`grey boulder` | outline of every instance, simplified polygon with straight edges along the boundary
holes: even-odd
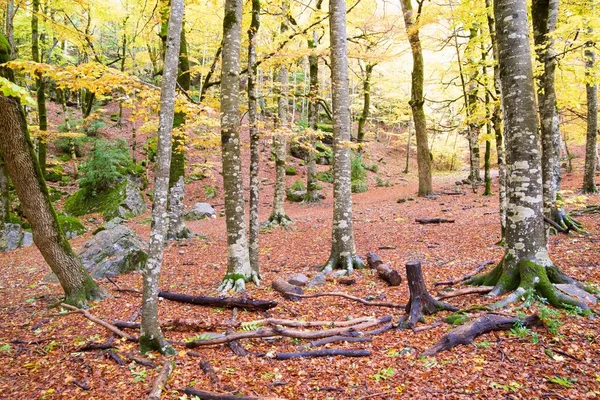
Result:
[[[214,209],[210,204],[206,203],[198,202],[189,210],[185,211],[184,216],[184,220],[189,221],[199,220],[207,218],[216,218],[216,213]]]

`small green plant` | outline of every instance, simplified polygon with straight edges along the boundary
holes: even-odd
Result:
[[[80,171],[85,175],[79,181],[80,187],[84,190],[87,195],[95,197],[100,193],[112,187],[124,178],[127,174],[132,173],[134,169],[134,165],[127,147],[125,141],[121,140],[113,142],[109,142],[105,140],[97,140],[91,155],[81,167]]]
[[[365,169],[372,172],[377,173],[378,171],[378,164],[375,163],[370,165],[363,163],[363,165],[364,169]]]
[[[395,375],[395,371],[392,367],[388,367],[381,370],[377,373],[371,376],[377,382],[386,380],[391,377]]]
[[[84,120],[81,126],[82,130],[89,136],[96,136],[99,129],[103,128],[106,124],[98,114],[94,114],[94,115],[89,117]]]
[[[204,193],[206,198],[209,199],[215,198],[217,194],[215,188],[211,186],[204,186]]]
[[[316,178],[316,179],[320,181],[329,183],[333,183],[333,171],[331,170],[327,170],[329,171],[325,171],[317,173]]]
[[[510,331],[511,334],[519,338],[524,338],[530,335],[531,334],[531,330],[523,325],[521,321],[517,321],[514,326]]]
[[[292,176],[297,175],[297,171],[295,167],[287,167],[285,170],[285,174],[288,175]]]
[[[134,378],[134,382],[145,382],[147,376],[147,372],[145,368],[141,367],[135,367],[133,363],[132,362],[129,366],[130,371]]]
[[[4,345],[0,346],[0,352],[10,352],[11,350],[11,345],[7,343],[8,344],[2,344]]]
[[[376,186],[379,187],[390,187],[391,185],[390,181],[388,180],[384,180],[378,176],[376,176]]]
[[[484,349],[490,348],[493,344],[490,342],[486,340],[484,340],[482,341],[474,344],[474,345],[479,348],[486,348]]]
[[[290,190],[297,191],[306,191],[306,187],[303,181],[301,180],[297,180],[291,185]]]
[[[264,324],[260,321],[250,321],[248,322],[242,322],[240,326],[240,328],[244,331],[254,331],[260,328]]]
[[[504,390],[505,391],[509,391],[516,392],[523,387],[522,385],[516,382],[512,381],[508,385],[502,384],[495,382],[490,383],[490,387]]]
[[[367,175],[363,163],[362,156],[359,154],[351,159],[351,183],[352,193],[360,193],[368,191]]]
[[[546,378],[549,382],[568,388],[572,387],[576,379],[569,379],[568,377],[564,377],[556,376],[550,377],[546,376]]]

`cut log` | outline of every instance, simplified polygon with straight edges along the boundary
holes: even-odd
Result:
[[[248,310],[260,310],[265,311],[277,306],[277,302],[273,301],[262,300],[240,297],[236,298],[232,297],[218,297],[198,296],[194,296],[169,292],[165,291],[160,291],[158,296],[168,300],[179,302],[206,306],[226,308],[242,308]]]
[[[281,277],[276,277],[272,282],[272,288],[278,292],[282,294],[283,297],[292,301],[299,301],[302,299],[292,294],[303,294],[303,291],[301,287],[289,283]]]
[[[458,311],[457,307],[437,300],[432,297],[427,290],[422,272],[421,263],[417,261],[413,261],[406,264],[406,273],[410,294],[410,299],[405,309],[407,315],[402,320],[400,325],[404,328],[415,328],[417,321],[424,321],[424,315],[430,315],[443,310]]]
[[[491,260],[487,260],[479,265],[475,270],[469,273],[458,278],[450,279],[446,281],[442,281],[434,283],[434,286],[449,285],[454,285],[461,282],[465,281],[476,275],[485,269],[489,265],[495,262]]]
[[[456,290],[448,292],[443,292],[438,295],[436,299],[439,300],[471,294],[481,294],[488,293],[495,287],[491,286],[479,286],[477,287],[469,287]]]
[[[452,330],[445,335],[435,344],[424,351],[423,356],[432,356],[442,351],[448,350],[458,345],[465,344],[471,344],[475,338],[483,334],[493,331],[508,330],[515,326],[515,323],[520,322],[523,326],[530,327],[538,324],[540,320],[536,313],[522,320],[515,317],[493,314],[486,314],[486,315],[467,323]]]
[[[398,272],[392,269],[389,264],[383,262],[377,254],[373,252],[369,252],[367,255],[367,260],[369,267],[374,268],[377,272],[379,277],[383,280],[387,282],[389,286],[398,286],[402,283],[402,279]]]
[[[313,341],[306,345],[300,346],[298,348],[299,351],[306,351],[309,349],[332,343],[345,342],[355,343],[358,342],[372,342],[372,338],[363,336],[332,336],[330,337]]]
[[[436,218],[421,218],[419,219],[415,219],[415,223],[416,222],[420,224],[434,224],[449,223],[453,223],[456,221],[452,219]]]
[[[281,353],[276,353],[272,358],[279,360],[286,360],[296,358],[306,358],[327,357],[334,356],[357,357],[367,357],[371,355],[370,351],[362,349],[358,350],[332,349],[323,349],[321,350],[317,350],[301,352]]]
[[[164,388],[173,370],[174,365],[173,361],[169,359],[164,363],[160,372],[155,380],[147,398],[147,400],[160,400]]]

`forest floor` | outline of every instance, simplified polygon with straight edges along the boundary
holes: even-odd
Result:
[[[185,347],[177,346],[176,366],[162,398],[186,399],[178,389],[189,387],[215,392],[288,399],[460,399],[464,398],[575,399],[600,397],[600,331],[597,319],[560,313],[558,332],[553,334],[543,325],[525,333],[497,332],[478,337],[473,345],[460,346],[431,358],[420,358],[420,354],[453,327],[445,323],[426,331],[391,330],[373,337],[373,342],[332,344],[329,348],[368,349],[372,356],[361,358],[330,357],[279,361],[266,357],[236,357],[226,345],[196,348],[199,357],[189,356]],[[51,307],[61,300],[60,285],[45,278],[50,271],[35,246],[0,255],[0,399],[62,399],[83,398],[106,399],[140,399],[146,396],[159,370],[130,362],[120,367],[103,351],[81,351],[79,347],[88,342],[105,342],[111,333],[76,313],[62,313]],[[375,251],[405,278],[404,263],[420,259],[428,289],[435,294],[434,282],[466,274],[487,260],[500,261],[504,249],[496,245],[500,237],[496,181],[493,197],[482,197],[482,186],[474,194],[469,186],[462,186],[463,195],[438,195],[430,199],[416,198],[416,176],[400,174],[404,161],[402,152],[384,142],[370,145],[368,163],[379,162],[378,176],[390,181],[391,187],[376,187],[370,171],[370,191],[353,196],[354,224],[357,252],[365,258],[367,251]],[[332,200],[330,185],[325,184],[326,200],[314,205],[286,203],[286,210],[295,223],[287,229],[273,229],[260,235],[260,258],[263,280],[260,288],[248,283],[248,297],[277,301],[279,305],[268,313],[270,317],[310,321],[392,315],[395,321],[405,312],[401,309],[370,307],[343,298],[321,297],[292,302],[270,288],[271,280],[300,272],[312,277],[328,258],[330,247]],[[216,289],[226,270],[225,220],[220,218],[187,223],[192,230],[205,236],[167,245],[160,284],[163,290],[194,295],[217,295]],[[552,235],[550,249],[551,258],[569,274],[587,282],[600,283],[600,219],[597,214],[579,217],[590,235]],[[355,283],[349,287],[329,278],[325,285],[304,290],[306,294],[339,291],[363,298],[376,297],[399,305],[408,302],[408,290],[405,281],[399,287],[389,287],[369,268],[354,272]],[[90,307],[91,314],[108,321],[129,319],[140,308],[141,298],[137,293],[120,292],[106,280],[98,281],[112,296]],[[163,300],[159,308],[161,319],[180,318],[221,323],[232,318],[232,310],[196,306]],[[291,352],[307,342],[284,338],[279,340],[241,339],[240,344],[254,353]],[[216,167],[212,178],[188,184],[186,204],[206,200],[205,186],[220,187],[220,176]],[[260,217],[267,220],[272,196],[273,164],[265,163]],[[466,176],[464,171],[434,177],[436,192],[454,192],[457,188],[453,182]],[[563,188],[577,191],[581,181],[581,158],[575,160],[575,172],[564,175]],[[476,294],[447,300],[460,308],[494,301]],[[150,231],[148,213],[126,223],[147,240]],[[141,289],[141,275],[134,273],[114,278],[121,287]],[[82,219],[91,231],[71,242],[77,250],[90,238],[92,229],[101,222],[96,215]],[[133,353],[139,357],[137,344],[114,339],[117,354]],[[455,219],[453,224],[419,225],[414,219],[424,217],[443,217]],[[203,332],[165,331],[169,340],[184,341]],[[239,311],[237,320],[247,322],[266,318],[263,312]],[[198,367],[201,360],[209,361],[219,380],[214,382]],[[210,201],[219,212],[223,209],[222,190]],[[164,358],[157,354],[142,355],[160,366]],[[427,318],[427,324],[440,320],[448,311]],[[586,204],[600,204],[600,195],[585,199]],[[192,153],[189,164],[202,159],[202,155]],[[303,177],[288,177],[288,184]],[[224,333],[222,325],[214,331]],[[397,204],[399,198],[411,199]]]

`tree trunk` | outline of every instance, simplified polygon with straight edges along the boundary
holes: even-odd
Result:
[[[45,100],[45,83],[44,79],[40,73],[36,72],[36,84],[37,88],[36,92],[37,96],[38,116],[39,127],[40,133],[37,141],[38,151],[38,159],[40,167],[42,171],[42,175],[45,176],[46,168],[46,157],[47,153],[45,132],[47,131],[47,116]],[[39,63],[43,61],[40,56],[38,25],[38,17],[40,2],[39,0],[33,0],[32,5],[32,17],[31,21],[32,37],[32,58],[34,62]]]
[[[418,321],[424,322],[424,315],[430,315],[443,310],[457,311],[458,308],[447,303],[436,300],[431,296],[427,290],[422,273],[421,263],[417,261],[406,263],[406,272],[407,280],[410,292],[410,299],[405,309],[407,314],[400,324],[406,328],[413,328]]]
[[[364,263],[356,254],[353,229],[350,166],[350,152],[351,128],[347,48],[346,37],[346,3],[342,0],[331,0],[329,16],[330,20],[331,54],[331,71],[333,114],[333,147],[334,163],[333,167],[334,181],[334,199],[332,241],[331,253],[328,261],[323,267],[324,272],[330,272],[334,269],[344,269],[349,274],[356,268],[364,268]]]
[[[488,28],[490,33],[490,39],[492,44],[493,68],[493,74],[494,92],[496,99],[492,113],[491,120],[494,129],[498,168],[499,182],[499,211],[501,227],[501,238],[500,243],[505,243],[506,211],[506,170],[505,149],[503,137],[502,116],[502,102],[500,74],[498,59],[499,58],[495,22],[492,7],[492,0],[485,0],[486,2]]]
[[[562,294],[551,283],[575,283],[552,263],[547,252],[543,215],[543,207],[540,145],[537,133],[538,125],[537,120],[529,35],[527,7],[525,0],[499,0],[494,3],[494,8],[498,38],[499,60],[503,102],[505,113],[505,130],[507,141],[507,163],[511,169],[508,191],[506,238],[507,250],[501,263],[489,273],[472,278],[469,282],[487,286],[495,285],[490,295],[499,295],[517,288],[521,294],[533,291],[546,298],[548,302],[556,306],[575,305],[587,310],[586,304]]]
[[[411,0],[401,0],[401,4],[407,33],[411,48],[413,59],[413,67],[411,85],[411,99],[409,103],[412,110],[415,127],[415,133],[417,144],[417,157],[419,184],[418,195],[423,197],[433,195],[432,180],[432,163],[431,154],[429,151],[425,112],[424,111],[424,72],[423,57],[417,22],[420,15],[414,16]]]
[[[258,91],[257,87],[256,44],[256,39],[260,26],[260,11],[261,7],[260,0],[252,0],[252,17],[251,24],[248,31],[248,119],[250,131],[250,177],[249,230],[248,242],[250,263],[252,271],[260,278],[259,250],[259,232],[260,228],[259,215],[259,199],[260,181],[259,177],[260,161],[259,131],[257,117],[257,107]]]
[[[163,258],[164,245],[169,223],[167,211],[168,200],[169,174],[172,148],[172,134],[175,105],[178,55],[180,51],[180,45],[184,6],[183,0],[171,0],[161,91],[157,156],[152,214],[152,226],[150,237],[148,260],[146,266],[143,270],[143,291],[140,345],[142,351],[157,350],[164,354],[175,354],[174,350],[164,338],[160,326],[158,318],[158,302],[160,271]]]
[[[14,31],[14,19],[16,12],[14,0],[8,0],[6,7],[6,22],[5,20],[6,25],[5,28],[6,36],[10,49],[10,59],[17,59],[17,47],[15,42]]]
[[[358,121],[357,141],[361,144],[364,140],[365,130],[365,125],[367,120],[369,116],[371,96],[371,81],[372,73],[374,66],[368,62],[365,68],[365,72],[363,84],[363,109]]]
[[[1,154],[0,155],[0,252],[5,251],[7,246],[5,227],[6,222],[8,222],[9,214],[9,184],[8,173],[6,169],[6,164]]]
[[[315,49],[317,47],[319,39],[317,30],[314,30],[312,40],[308,40],[308,46],[311,51],[309,58],[309,62],[310,88],[308,97],[309,101],[308,108],[308,126],[310,130],[309,145],[309,150],[307,153],[307,190],[304,201],[309,203],[316,202],[320,202],[321,198],[318,189],[318,182],[316,178],[317,171],[315,151],[318,115],[319,79],[319,59]]]
[[[472,70],[467,90],[468,124],[468,135],[470,158],[470,173],[469,178],[473,183],[481,181],[480,162],[480,158],[479,135],[481,126],[477,121],[473,120],[476,115],[479,101],[478,94],[478,85],[477,81],[479,72],[477,68],[472,68]],[[467,46],[471,56],[475,52],[478,33],[478,28],[474,26],[470,28],[469,42]],[[477,62],[471,57],[469,57],[469,63],[473,66]]]
[[[275,128],[275,134],[273,138],[272,149],[272,153],[275,159],[275,167],[276,175],[275,179],[273,207],[268,223],[272,226],[286,226],[292,219],[284,212],[285,192],[285,175],[287,150],[286,147],[287,143],[286,136],[288,133],[288,102],[289,79],[287,66],[283,65],[279,65],[278,76],[278,82],[279,86],[276,90],[278,107]],[[287,20],[289,9],[289,2],[285,0],[282,3],[282,12],[280,28],[280,35],[284,35],[288,29]]]
[[[87,302],[103,298],[104,293],[98,286],[83,267],[79,259],[72,250],[70,245],[60,227],[55,212],[49,199],[46,185],[33,150],[33,146],[28,135],[26,121],[18,103],[13,99],[0,96],[0,151],[6,163],[6,167],[11,177],[24,212],[32,227],[34,242],[57,277],[65,293],[65,302],[78,307],[86,306]]]
[[[597,193],[598,189],[595,182],[595,176],[597,157],[598,113],[598,89],[596,84],[589,81],[586,85],[587,113],[587,124],[586,151],[584,172],[583,189],[584,193]],[[584,55],[585,55],[586,76],[590,76],[594,67],[595,59],[595,52],[594,47],[595,43],[591,42],[587,45]],[[591,33],[591,29],[587,30]]]
[[[239,127],[240,123],[239,110],[239,83],[242,11],[242,0],[226,0],[223,27],[223,41],[221,83],[221,127],[222,163],[225,197],[225,209],[228,249],[228,269],[218,290],[225,291],[231,290],[240,291],[245,290],[245,283],[252,280],[258,285],[260,276],[250,267],[248,244],[246,237],[246,226],[244,208],[243,185],[241,167]]]

